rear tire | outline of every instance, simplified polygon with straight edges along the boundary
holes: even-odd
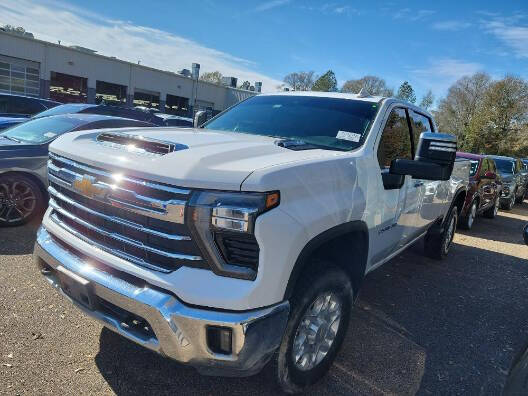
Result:
[[[497,197],[492,207],[483,212],[483,215],[484,217],[492,219],[496,217],[500,204],[500,199],[501,198]]]
[[[424,244],[425,254],[429,257],[434,259],[441,260],[445,258],[449,252],[452,241],[454,237],[458,219],[458,210],[456,205],[454,205],[449,212],[442,232],[436,235],[429,232],[425,237]]]
[[[348,328],[353,300],[353,288],[348,275],[338,268],[325,263],[318,267],[321,270],[305,275],[296,287],[294,294],[290,302],[290,316],[277,357],[277,375],[278,381],[283,390],[288,393],[297,393],[321,379],[327,372],[335,358],[345,337]]]
[[[475,219],[476,219],[477,213],[477,201],[474,200],[472,203],[470,208],[466,216],[461,217],[459,224],[460,227],[464,229],[469,230],[471,229]]]
[[[30,178],[21,174],[12,174],[0,176],[0,227],[17,226],[24,224],[28,222],[43,211],[45,207],[45,200],[43,192],[37,184]]]

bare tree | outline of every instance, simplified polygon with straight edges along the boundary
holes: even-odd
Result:
[[[297,72],[291,73],[285,76],[283,80],[292,90],[299,91],[306,91],[311,90],[316,79],[315,73],[312,71],[301,71]]]
[[[211,82],[211,83],[220,84],[222,83],[222,75],[219,71],[215,71],[213,72],[207,72],[202,74],[199,79],[202,81]]]
[[[358,93],[362,88],[366,90],[369,94],[376,96],[386,96],[388,97],[393,96],[394,92],[393,89],[389,88],[386,83],[384,79],[378,77],[376,76],[368,75],[356,80],[349,80],[344,83],[341,90],[342,92],[353,93]]]

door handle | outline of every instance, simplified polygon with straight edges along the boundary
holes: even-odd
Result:
[[[415,182],[414,187],[419,187],[424,185],[424,182]]]

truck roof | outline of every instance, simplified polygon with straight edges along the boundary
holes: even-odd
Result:
[[[375,103],[378,103],[387,97],[377,96],[360,96],[357,94],[349,93],[331,92],[309,91],[286,91],[284,92],[280,92],[261,94],[263,96],[301,96],[322,97],[335,98],[357,100]]]

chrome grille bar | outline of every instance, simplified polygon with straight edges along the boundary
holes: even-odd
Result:
[[[50,181],[54,182],[61,186],[86,197],[92,199],[143,215],[159,219],[176,223],[183,224],[185,211],[186,201],[173,199],[167,200],[162,200],[144,196],[133,191],[122,187],[116,184],[110,184],[106,182],[98,180],[92,183],[92,187],[107,191],[103,196],[88,196],[74,187],[74,183],[83,181],[85,175],[74,172],[70,169],[58,167],[50,161],[48,161],[48,173]],[[100,174],[104,174],[104,177],[112,177],[109,173],[92,168],[79,164],[75,163],[74,167],[85,170],[91,173]],[[175,189],[170,193],[189,194],[189,190]],[[150,189],[154,184],[147,182],[141,182],[141,185],[147,185]],[[71,161],[60,157],[59,161],[66,163]],[[138,180],[123,177],[121,180]],[[57,156],[53,156],[50,158],[57,158]]]
[[[51,186],[47,189],[53,199],[63,201],[87,213],[118,224],[135,229],[136,230],[170,240],[177,241],[188,241],[192,239],[188,236],[170,234],[158,231],[127,220],[122,219],[115,216],[109,216],[91,209],[73,200],[59,192]]]
[[[187,189],[183,189],[151,182],[139,179],[131,178],[122,175],[121,180],[122,180],[162,191],[178,194],[188,195],[191,191]],[[110,178],[114,178],[114,175],[106,171],[88,166],[66,158],[57,155],[50,152],[49,157],[54,160],[67,164],[74,167],[91,173]]]
[[[130,245],[146,251],[170,258],[180,260],[198,261],[203,259],[199,256],[195,256],[176,253],[172,253],[151,247],[140,242],[135,241],[118,233],[106,231],[83,220],[60,207],[53,199],[50,199],[49,205],[58,213],[85,227],[102,235]]]

